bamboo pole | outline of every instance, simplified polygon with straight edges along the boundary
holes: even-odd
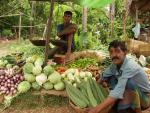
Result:
[[[45,52],[45,60],[44,65],[46,65],[48,59],[49,45],[51,35],[52,27],[53,11],[54,9],[54,0],[51,0],[51,4],[49,16],[48,23],[47,24],[46,35],[45,40],[46,38]]]
[[[20,16],[20,14],[11,14],[9,15],[1,15],[0,18],[8,17],[15,16]]]

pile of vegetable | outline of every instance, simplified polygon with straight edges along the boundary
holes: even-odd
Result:
[[[68,94],[70,99],[73,103],[74,104],[79,107],[82,108],[90,107],[94,107],[101,103],[102,102],[106,99],[108,95],[108,91],[103,87],[102,86],[97,84],[97,82],[90,77],[88,77],[87,81],[85,81],[79,84],[78,87],[74,87],[73,85],[66,83],[66,90]]]
[[[11,95],[9,96],[16,94],[17,92],[17,88],[19,83],[24,80],[24,78],[22,74],[21,73],[17,73],[16,69],[15,71],[15,66],[14,68],[6,69],[0,69],[0,93],[4,94],[5,95]]]
[[[102,73],[102,71],[105,69],[101,66],[102,67],[98,66],[95,66],[92,65],[88,66],[85,70],[92,73],[93,77],[97,80],[99,79]]]
[[[90,65],[98,65],[97,61],[98,62],[96,59],[90,58],[81,58],[72,63],[68,64],[68,67],[73,68],[82,68],[83,69],[89,66]]]
[[[23,68],[24,76],[25,80],[30,84],[32,89],[37,90],[41,90],[39,89],[43,88],[47,90],[55,89],[56,90],[64,90],[65,88],[65,86],[62,80],[62,78],[60,74],[56,71],[55,70],[51,65],[46,65],[43,69],[42,67],[43,63],[43,59],[39,57],[35,56],[31,56],[33,57],[30,57],[26,59],[26,63]]]
[[[84,81],[88,81],[87,80],[88,77],[92,77],[92,73],[87,71],[82,71],[76,68],[71,68],[67,70],[62,74],[60,75],[62,76],[64,81],[70,84],[71,84],[76,87],[78,83],[80,83]],[[95,79],[94,76],[93,79]]]
[[[12,55],[8,55],[4,57],[1,57],[0,60],[0,68],[12,68],[13,66],[16,62],[16,61],[15,57],[11,56]]]

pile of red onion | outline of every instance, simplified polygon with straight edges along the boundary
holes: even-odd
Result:
[[[21,74],[16,74],[14,70],[11,70],[11,71],[7,69],[8,70],[4,69],[6,70],[2,69],[0,69],[0,93],[4,94],[5,95],[11,95],[9,96],[16,94],[17,92],[17,90],[18,84],[24,80],[24,76]]]

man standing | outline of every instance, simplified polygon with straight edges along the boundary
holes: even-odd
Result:
[[[75,31],[76,33],[77,28],[75,24],[71,23],[72,16],[72,12],[70,11],[65,11],[64,13],[63,20],[64,20],[63,24],[58,25],[57,28],[57,36],[61,39],[57,40],[51,40],[51,43],[57,47],[52,48],[49,53],[49,56],[52,57],[53,57],[55,53],[68,53],[75,50],[74,35]],[[70,50],[67,49],[70,48]]]
[[[87,112],[90,113],[101,113],[101,111],[107,108],[109,107],[107,106],[113,106],[113,108],[117,108],[116,109],[115,113],[142,113],[141,110],[142,109],[147,109],[150,105],[150,85],[148,79],[148,77],[141,66],[131,59],[130,59],[126,56],[127,52],[127,49],[124,42],[115,40],[109,44],[109,48],[108,48],[111,60],[112,60],[112,64],[104,71],[102,78],[101,83],[107,83],[110,89],[110,91],[109,95],[106,100],[99,105],[94,108],[88,109]]]

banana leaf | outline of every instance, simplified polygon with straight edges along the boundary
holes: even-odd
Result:
[[[80,0],[80,4],[83,6],[87,6],[89,8],[102,8],[109,4],[113,2],[113,0]]]

